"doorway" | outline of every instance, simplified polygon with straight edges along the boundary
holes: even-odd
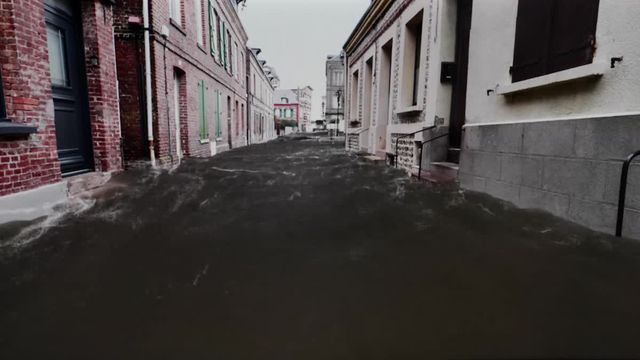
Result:
[[[449,151],[449,161],[455,161],[459,154],[462,136],[462,130],[465,123],[468,68],[469,48],[469,44],[472,16],[473,0],[457,0],[457,7],[456,35],[455,54],[455,59],[456,69],[455,76],[453,80],[449,138],[449,146],[451,151]]]
[[[94,161],[88,102],[87,84],[80,12],[78,5],[75,1],[67,0],[45,0],[45,17],[54,110],[54,117],[58,156],[63,176],[69,176],[94,170]]]
[[[232,142],[232,107],[231,98],[229,95],[227,98],[227,119],[228,141],[229,149],[233,149]]]

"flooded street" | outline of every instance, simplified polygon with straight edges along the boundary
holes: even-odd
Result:
[[[64,214],[34,223],[0,226],[0,359],[376,359],[620,357],[640,357],[640,243],[615,239],[537,212],[518,210],[488,197],[451,188],[434,188],[408,179],[404,173],[345,154],[341,143],[283,139],[224,153],[211,159],[189,159],[173,171],[132,170],[118,175],[92,200],[75,201]]]

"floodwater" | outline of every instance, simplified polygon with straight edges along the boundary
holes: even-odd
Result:
[[[130,170],[115,177],[105,189],[90,198],[73,202],[56,215],[37,222],[0,226],[0,359],[315,359],[584,358],[640,357],[640,243],[608,237],[534,211],[523,211],[481,195],[412,182],[401,172],[345,154],[340,144],[290,139],[234,150],[211,159],[189,160],[173,171]]]

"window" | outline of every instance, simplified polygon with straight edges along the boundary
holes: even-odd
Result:
[[[402,101],[402,105],[407,106],[414,106],[418,104],[420,63],[421,53],[423,11],[421,11],[406,24],[405,34],[403,72]]]
[[[3,88],[2,75],[0,70],[0,121],[7,118],[6,108],[4,95]]]
[[[595,50],[596,32],[599,4],[599,0],[520,0],[518,6],[513,65],[511,69],[512,81],[516,82],[592,63]]]
[[[217,27],[218,27],[219,18],[213,6],[213,0],[208,0],[209,32],[210,54],[215,58],[218,48],[218,31]]]
[[[226,40],[225,44],[226,50],[225,57],[226,55],[225,63],[225,67],[230,70],[231,74],[233,74],[232,43],[232,41],[230,31],[226,30]]]
[[[65,46],[65,35],[62,29],[50,24],[47,24],[47,37],[48,43],[49,63],[52,85],[62,87],[67,87],[70,85],[69,72],[68,74]]]
[[[238,48],[238,44],[234,42],[233,54],[233,58],[235,62],[235,72],[231,71],[233,72],[236,78],[240,79],[240,74],[241,68],[239,62],[240,64],[240,58]]]
[[[170,2],[170,18],[179,24],[182,25],[182,3],[181,5],[182,0],[169,0]]]
[[[281,98],[281,103],[289,103],[288,98],[284,97]]]
[[[359,75],[359,71],[354,71],[352,78],[351,86],[350,103],[350,117],[352,121],[356,121],[358,117],[358,113],[359,101],[358,97]]]
[[[200,140],[208,140],[209,136],[208,127],[207,113],[205,100],[206,88],[203,80],[198,81],[199,106],[199,113],[200,135]]]
[[[195,15],[194,13],[196,30],[197,43],[202,46],[204,42],[203,19],[204,13],[202,5],[202,0],[195,0]]]
[[[226,29],[225,31],[226,26],[224,22],[222,20],[221,23],[221,31],[218,36],[222,39],[220,48],[221,58],[221,63],[225,68],[225,70],[228,66],[227,46],[227,42]]]
[[[215,38],[216,50],[218,53],[218,59],[220,64],[224,64],[223,53],[223,45],[222,47],[223,38],[221,35],[221,21],[219,16],[217,12],[214,11],[215,21]]]

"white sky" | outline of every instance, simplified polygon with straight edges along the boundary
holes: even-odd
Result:
[[[330,54],[339,54],[343,45],[370,3],[370,0],[247,0],[246,8],[239,7],[240,16],[249,36],[248,46],[262,48],[260,58],[265,60],[274,67],[281,80],[281,89],[310,86],[314,89],[313,98],[313,120],[321,118],[321,98],[325,93],[325,66],[326,56]]]

